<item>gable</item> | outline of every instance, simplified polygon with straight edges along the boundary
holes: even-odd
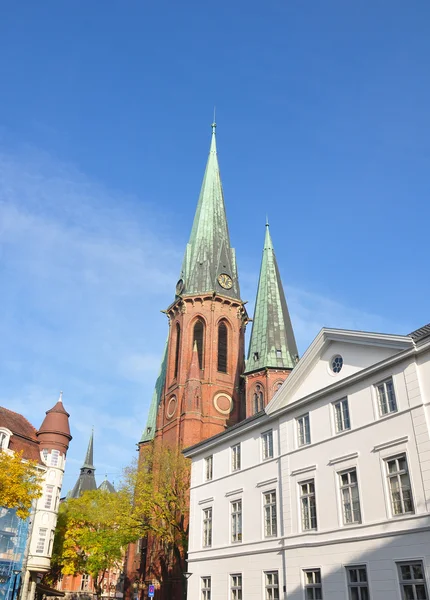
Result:
[[[361,332],[323,329],[305,353],[300,361],[279,391],[266,408],[266,412],[271,413],[293,402],[334,384],[358,372],[393,356],[413,345],[411,337],[379,334],[369,334]],[[340,371],[333,370],[332,363],[335,357],[341,357],[342,363]]]

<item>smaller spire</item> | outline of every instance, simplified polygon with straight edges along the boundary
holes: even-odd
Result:
[[[89,442],[85,459],[82,469],[94,469],[93,460],[93,452],[94,432],[94,428],[92,428],[92,430]]]

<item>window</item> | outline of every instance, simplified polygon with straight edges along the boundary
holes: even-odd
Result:
[[[276,349],[276,358],[282,358],[282,350],[280,349]]]
[[[242,542],[242,501],[238,500],[231,503],[231,542]]]
[[[335,403],[334,404],[334,410],[336,431],[337,433],[351,429],[350,428],[350,422],[348,400],[345,398]]]
[[[240,444],[231,447],[232,465],[232,471],[236,471],[241,469],[241,451]]]
[[[203,547],[210,547],[212,544],[212,508],[208,508],[203,510]]]
[[[43,461],[47,464],[48,458],[48,449],[43,449],[42,452]]]
[[[227,373],[227,368],[228,346],[228,331],[225,322],[220,322],[218,329],[218,371],[220,372]]]
[[[204,326],[203,321],[199,320],[194,324],[193,337],[193,349],[196,344],[197,349],[199,364],[200,369],[203,369],[203,363],[204,331]]]
[[[402,600],[428,600],[429,596],[428,597],[427,585],[426,585],[422,561],[411,561],[413,562],[399,563],[398,566],[399,581],[402,594]]]
[[[82,574],[80,589],[80,591],[88,591],[89,585],[89,576],[87,573],[83,573],[85,574]]]
[[[177,378],[179,365],[180,345],[180,334],[181,332],[179,323],[176,323],[176,340],[175,355],[174,376],[175,380]]]
[[[344,524],[361,523],[361,516],[356,469],[351,469],[339,474],[340,480],[340,488],[342,500],[343,516],[343,520]]]
[[[39,528],[37,544],[36,543],[36,548],[35,552],[38,554],[42,554],[44,553],[46,537],[47,537],[47,529],[45,528]]]
[[[205,477],[206,481],[208,481],[212,480],[213,476],[213,457],[212,455],[205,458]]]
[[[396,397],[394,391],[393,381],[391,378],[376,385],[380,417],[397,411]]]
[[[3,431],[0,431],[0,451],[3,450],[7,449],[9,444],[9,435]]]
[[[52,450],[51,455],[51,466],[58,466],[60,453],[59,452],[58,450]]]
[[[320,569],[315,569],[311,570],[304,570],[305,588],[305,596],[306,600],[322,600],[323,596],[322,594],[321,573]]]
[[[201,584],[202,594],[201,596],[202,600],[211,600],[211,577],[202,577],[201,580]]]
[[[310,481],[300,483],[300,501],[301,507],[302,529],[303,531],[316,529],[317,527],[316,505],[315,490],[314,480],[308,480]]]
[[[262,443],[262,456],[263,460],[267,460],[273,457],[273,432],[271,429],[270,431],[264,432],[261,437]]]
[[[297,419],[298,433],[298,445],[301,446],[310,444],[310,425],[309,414],[307,414],[302,416]]]
[[[264,501],[264,529],[265,537],[277,536],[277,526],[276,503],[276,493],[277,492],[273,491],[263,493]]]
[[[52,485],[48,485],[46,486],[45,495],[45,501],[44,508],[46,509],[50,509],[52,505],[53,495],[54,486]]]
[[[279,584],[278,571],[273,571],[269,572],[265,572],[265,600],[279,600]]]
[[[367,570],[365,565],[356,566],[346,567],[347,575],[349,598],[351,600],[369,600],[370,597],[367,576]]]
[[[242,575],[240,574],[234,574],[230,576],[231,586],[231,600],[242,600]]]
[[[260,384],[256,384],[253,396],[254,413],[257,413],[263,410],[264,406],[264,395],[262,386]]]
[[[333,373],[338,374],[341,370],[343,366],[343,360],[342,356],[338,355],[336,355],[331,359],[330,363],[330,367]]]
[[[393,458],[386,459],[388,481],[391,497],[392,509],[393,515],[397,515],[401,514],[414,512],[412,493],[407,464],[406,455],[404,454]]]

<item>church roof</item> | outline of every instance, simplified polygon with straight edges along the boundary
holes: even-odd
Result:
[[[107,478],[100,484],[100,485],[98,489],[107,492],[112,493],[116,493],[116,491],[113,484],[109,482]]]
[[[92,431],[84,462],[80,470],[79,476],[72,491],[68,495],[69,498],[79,498],[84,492],[89,491],[96,490],[97,486],[95,478],[95,468],[93,464],[93,433]]]
[[[167,363],[167,356],[168,342],[166,341],[159,373],[156,382],[150,405],[149,412],[145,429],[140,440],[140,443],[151,441],[155,435],[157,414],[159,405],[161,401],[166,377]]]
[[[253,323],[246,368],[246,373],[266,368],[292,369],[296,364],[298,357],[297,347],[286,301],[268,224],[266,224],[266,232]]]
[[[211,146],[189,241],[187,245],[183,261],[180,280],[178,284],[177,293],[183,295],[190,295],[211,292],[217,292],[238,299],[240,294],[236,263],[235,252],[231,247],[224,202],[223,192],[217,155],[216,140],[216,124],[213,122]],[[232,281],[227,280],[227,285],[221,286],[217,278],[222,274],[228,275]]]

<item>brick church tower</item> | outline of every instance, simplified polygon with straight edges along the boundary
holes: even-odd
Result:
[[[244,400],[242,375],[244,371],[244,336],[248,318],[240,293],[235,254],[230,242],[216,147],[216,125],[212,124],[211,146],[189,241],[187,245],[173,303],[166,310],[169,322],[169,331],[166,349],[151,405],[147,425],[141,443],[156,439],[181,448],[189,446],[220,432],[244,417]]]

